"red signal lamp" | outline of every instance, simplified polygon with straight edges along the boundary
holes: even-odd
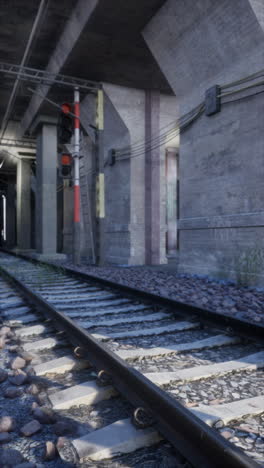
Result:
[[[71,112],[72,108],[71,104],[67,103],[63,103],[61,106],[61,109],[64,114],[69,114]]]
[[[60,159],[60,174],[62,178],[71,178],[72,164],[72,155],[68,153],[62,153]]]

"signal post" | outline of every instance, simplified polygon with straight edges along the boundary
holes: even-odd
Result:
[[[63,179],[72,179],[72,159],[73,161],[74,173],[73,177],[74,189],[74,203],[73,226],[73,263],[76,265],[80,264],[80,166],[79,162],[80,158],[80,96],[79,89],[76,87],[74,91],[74,104],[73,113],[72,113],[70,104],[66,103],[62,104],[58,132],[59,143],[64,144],[70,143],[73,134],[74,137],[74,150],[72,156],[68,153],[64,152],[60,155],[60,174]]]
[[[74,115],[75,113],[74,122],[74,152],[73,156],[74,162],[74,227],[73,232],[74,236],[73,241],[73,263],[76,265],[80,264],[80,96],[79,89],[75,87],[74,94]]]

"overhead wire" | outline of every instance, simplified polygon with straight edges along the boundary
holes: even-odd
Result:
[[[221,86],[222,89],[226,89],[232,87],[237,86],[239,85],[253,80],[264,76],[264,69],[263,69],[258,72],[257,72],[239,80],[234,81]]]
[[[161,130],[168,129],[163,133],[161,133],[157,136],[148,140],[143,139],[138,141],[138,143],[135,143],[130,146],[124,147],[115,151],[116,156],[118,157],[120,153],[124,156],[124,153],[129,154],[142,150],[146,150],[150,143],[152,144],[156,144],[156,141],[166,140],[167,136],[170,136],[170,132],[178,131],[178,129],[182,124],[185,119],[187,119],[194,114],[195,116],[197,111],[199,111],[203,103],[201,103],[178,120],[174,120],[165,126],[161,128]]]
[[[166,133],[157,137],[152,140],[152,145],[142,144],[141,147],[136,149],[132,148],[130,152],[128,152],[121,154],[117,154],[116,159],[119,160],[130,159],[144,155],[145,153],[161,147],[166,143],[168,143],[174,139],[182,131],[195,120],[200,116],[204,109],[204,103],[200,103],[196,108],[189,112],[177,121],[174,121],[174,130]]]

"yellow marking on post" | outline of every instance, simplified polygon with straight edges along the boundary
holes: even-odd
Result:
[[[103,90],[101,89],[99,89],[97,94],[97,98],[96,121],[96,125],[99,131],[104,129],[104,97]]]
[[[97,176],[96,181],[96,216],[99,218],[104,218],[105,216],[105,196],[104,179],[104,175],[105,174],[101,173]]]

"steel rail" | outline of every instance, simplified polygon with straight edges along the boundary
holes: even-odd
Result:
[[[256,462],[243,453],[241,449],[230,443],[179,403],[150,381],[143,375],[113,353],[70,319],[64,313],[57,310],[38,294],[34,292],[13,274],[9,273],[2,265],[0,271],[4,277],[11,281],[27,300],[46,316],[59,331],[64,331],[72,344],[79,346],[83,351],[83,357],[87,358],[99,371],[103,370],[110,376],[114,386],[136,407],[143,407],[155,419],[154,427],[196,468],[221,468],[225,466],[229,468],[260,468]],[[77,456],[73,447],[70,453],[70,460]]]

